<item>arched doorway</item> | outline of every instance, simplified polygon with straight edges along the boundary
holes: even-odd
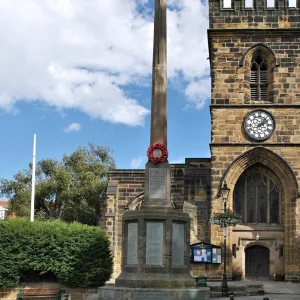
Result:
[[[248,247],[245,251],[245,275],[247,280],[269,280],[269,276],[270,256],[270,252],[268,248],[262,246],[256,245]]]

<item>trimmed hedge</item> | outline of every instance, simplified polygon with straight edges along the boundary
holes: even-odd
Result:
[[[76,223],[68,224],[58,220],[42,222],[37,221],[33,222],[22,219],[13,219],[5,221],[0,221],[0,288],[14,287],[19,283],[22,273],[29,270],[39,271],[41,275],[49,271],[53,273],[61,284],[70,287],[96,287],[104,285],[105,281],[110,279],[112,272],[112,258],[109,249],[109,242],[105,233],[100,228]]]

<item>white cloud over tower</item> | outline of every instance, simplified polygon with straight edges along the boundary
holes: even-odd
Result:
[[[1,47],[0,52],[0,108],[10,112],[17,112],[17,102],[23,101],[30,102],[35,101],[57,109],[77,109],[93,117],[114,123],[120,123],[133,126],[143,125],[145,117],[149,112],[140,99],[128,93],[127,89],[137,85],[151,84],[153,18],[141,5],[141,1],[127,0],[73,0],[28,0],[24,1],[12,0],[0,0],[1,25],[0,30]],[[206,29],[208,24],[207,15],[207,5],[198,0],[173,0],[169,2],[168,19],[168,78],[182,81],[181,89],[189,104],[197,108],[201,108],[209,95],[210,89],[207,85],[208,70]],[[144,5],[149,1],[144,0]]]

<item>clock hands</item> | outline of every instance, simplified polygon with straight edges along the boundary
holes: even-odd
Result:
[[[259,127],[263,126],[264,125],[269,121],[265,119],[266,120],[264,120],[257,125]]]

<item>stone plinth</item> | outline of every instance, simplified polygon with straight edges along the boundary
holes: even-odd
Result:
[[[170,193],[171,189],[170,166],[167,160],[162,163],[158,164],[154,164],[150,161],[146,163],[145,194],[144,200],[141,206],[142,210],[154,209],[158,210],[163,209],[169,209],[174,210],[171,201],[171,197]]]
[[[190,247],[189,242],[190,232],[189,217],[187,213],[176,211],[173,209],[162,209],[158,210],[151,209],[147,210],[128,211],[124,213],[123,218],[122,268],[122,272],[116,280],[116,287],[145,288],[159,288],[166,287],[171,288],[190,287],[194,286],[194,280],[191,278],[189,269],[190,259]]]
[[[210,288],[204,288],[196,289],[198,288],[180,289],[171,289],[167,288],[161,289],[157,288],[147,289],[133,288],[129,288],[109,286],[105,286],[98,289],[98,299],[101,300],[163,300],[206,300],[210,299]]]

